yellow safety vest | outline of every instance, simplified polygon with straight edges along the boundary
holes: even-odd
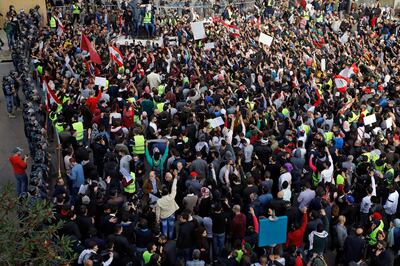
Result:
[[[132,149],[133,154],[135,154],[140,155],[145,154],[145,140],[143,135],[135,135],[134,138],[134,145]]]
[[[72,5],[73,9],[72,13],[74,14],[78,14],[79,16],[80,12],[78,5],[74,5],[76,4]]]
[[[323,15],[322,14],[316,18],[316,22],[318,23],[322,23],[323,21]]]
[[[362,155],[367,157],[368,158],[367,161],[370,162],[371,162],[372,156],[370,152],[366,152],[362,154]]]
[[[336,182],[337,186],[342,185],[344,185],[345,181],[345,178],[340,174],[338,174],[336,178]]]
[[[348,120],[349,123],[353,123],[358,121],[359,119],[359,114],[357,114],[354,112],[352,112],[352,115]]]
[[[379,226],[374,229],[369,236],[369,238],[370,238],[368,243],[370,244],[368,245],[375,245],[377,242],[376,236],[378,232],[379,231],[383,230],[384,226],[384,224],[382,220],[381,219]]]
[[[50,27],[51,29],[55,29],[56,27],[56,19],[52,16],[51,15],[50,22]]]
[[[270,7],[272,7],[273,3],[272,0],[268,0],[267,6]]]
[[[39,65],[38,67],[37,65],[37,70],[40,75],[42,75],[43,71],[43,67]]]
[[[64,96],[62,102],[63,104],[69,101],[70,99],[70,97],[68,96]]]
[[[389,185],[393,184],[393,181],[395,176],[395,172],[393,168],[388,169],[385,173],[385,175],[390,173],[391,174],[391,178],[389,180],[389,177],[387,181]]]
[[[62,123],[56,123],[55,126],[55,128],[58,134],[64,131],[64,128]]]
[[[81,122],[76,122],[72,124],[73,128],[76,132],[76,136],[75,137],[77,141],[79,141],[83,140],[84,136],[84,132],[83,123]]]
[[[55,111],[51,111],[49,114],[49,118],[52,122],[52,124],[56,124],[55,123],[57,120],[57,113]]]
[[[163,112],[164,110],[163,111],[164,105],[166,103],[157,103],[156,105],[158,110],[160,111],[158,112]]]
[[[146,12],[144,18],[143,17],[143,22],[144,24],[148,24],[152,22],[151,21],[152,16],[151,12]]]
[[[333,132],[325,132],[324,134],[324,138],[326,143],[330,143],[332,140],[334,136]]]
[[[165,92],[165,86],[163,85],[159,85],[157,89],[158,91],[158,93],[160,96],[164,94]]]
[[[375,169],[380,172],[382,173],[384,170],[386,166],[386,163],[384,163],[384,164],[380,166],[376,165],[375,164]]]
[[[133,180],[132,181],[129,185],[124,188],[124,191],[127,193],[132,194],[136,192],[136,177],[134,172],[131,172],[130,174]]]

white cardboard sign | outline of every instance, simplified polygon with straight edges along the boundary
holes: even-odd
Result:
[[[268,46],[271,46],[273,39],[274,38],[266,34],[262,33],[260,33],[259,39],[259,43],[260,42]]]
[[[106,87],[107,79],[103,77],[95,77],[95,85],[102,86],[102,87]]]
[[[204,26],[204,22],[202,21],[198,22],[193,22],[191,23],[191,27],[194,37],[195,40],[198,40],[206,38],[206,35]]]

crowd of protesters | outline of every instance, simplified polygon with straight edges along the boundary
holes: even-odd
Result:
[[[54,8],[47,27],[42,27],[29,52],[36,69],[35,78],[41,81],[49,99],[38,112],[48,113],[47,133],[61,144],[65,176],[56,179],[54,188],[47,188],[47,197],[55,202],[55,219],[66,222],[59,233],[75,239],[76,265],[398,265],[400,245],[399,195],[400,103],[398,23],[391,12],[378,4],[347,7],[348,1],[266,1],[247,12],[230,5],[212,18],[205,18],[206,39],[195,41],[189,22],[204,19],[189,8],[181,15],[152,16],[153,29],[163,40],[163,44],[115,43],[117,35],[135,35],[147,23],[130,15],[138,10],[151,11],[153,7],[127,3],[109,17],[107,9],[85,9],[84,16],[74,19],[74,8],[65,14]],[[288,216],[287,242],[265,247],[258,246],[259,219]],[[260,31],[274,38],[269,46],[258,41]],[[108,80],[100,86],[94,77],[103,77]],[[215,48],[205,49],[205,43],[214,43]],[[169,42],[170,37],[177,37],[177,42]],[[110,51],[121,52],[121,58]]]

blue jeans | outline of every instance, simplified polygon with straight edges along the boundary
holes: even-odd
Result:
[[[172,215],[165,219],[161,219],[161,231],[163,235],[167,236],[168,239],[173,239],[174,235],[175,223],[175,214],[172,214]]]
[[[5,96],[7,109],[7,111],[10,115],[13,112],[14,100],[13,96],[11,95],[9,96]]]
[[[224,246],[225,238],[225,233],[221,233],[223,234],[213,234],[213,239],[214,255],[214,259],[215,259],[220,255],[222,250],[223,250]]]
[[[148,37],[153,37],[155,33],[155,26],[151,23],[145,23],[144,26],[146,30]]]
[[[27,173],[22,173],[24,174],[15,174],[16,180],[16,190],[19,197],[22,193],[24,193],[28,191],[28,178],[26,174]]]

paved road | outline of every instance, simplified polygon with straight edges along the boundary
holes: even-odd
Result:
[[[14,177],[11,166],[8,161],[10,154],[13,149],[18,146],[24,149],[25,154],[29,152],[28,147],[27,141],[25,137],[23,125],[23,121],[21,112],[17,112],[16,115],[17,117],[13,119],[9,119],[7,115],[5,98],[2,89],[0,95],[0,186],[9,181],[14,181]],[[0,88],[2,88],[1,84],[2,82],[3,76],[8,74],[11,69],[13,69],[13,63],[0,63]],[[24,97],[20,91],[20,95],[22,102],[24,99]]]

